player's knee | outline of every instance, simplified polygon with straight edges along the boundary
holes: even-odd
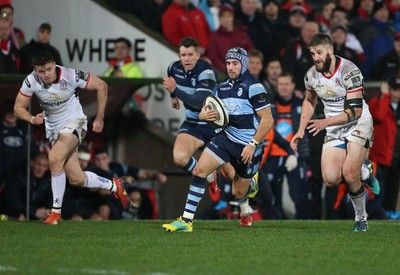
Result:
[[[327,187],[333,187],[337,186],[341,183],[342,179],[340,176],[331,174],[324,174],[323,177],[324,182]]]
[[[246,195],[248,193],[242,190],[236,189],[232,189],[232,193],[233,197],[237,200],[243,199]]]
[[[193,175],[200,177],[205,178],[210,174],[201,167],[197,165],[196,166],[193,170]]]
[[[351,167],[346,167],[348,168],[343,168],[343,177],[346,182],[346,183],[351,184],[355,182],[360,176],[360,171],[359,169],[355,169]]]
[[[178,154],[174,154],[174,162],[176,166],[181,167],[181,168],[186,166],[188,161],[189,161],[190,158],[188,157],[184,154],[176,153]]]
[[[50,152],[49,157],[48,155],[49,160],[49,164],[50,170],[54,173],[56,173],[62,170],[63,168],[63,164],[61,158],[55,154]]]

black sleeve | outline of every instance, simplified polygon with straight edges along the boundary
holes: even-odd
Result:
[[[196,90],[195,95],[191,95],[184,92],[177,88],[176,88],[172,94],[173,95],[174,95],[188,105],[195,109],[200,111],[203,106],[203,103],[206,97],[212,94],[213,93],[208,90]]]

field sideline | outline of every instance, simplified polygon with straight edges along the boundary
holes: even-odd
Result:
[[[154,221],[64,222],[58,226],[45,226],[37,222],[0,222],[0,274],[115,274],[119,275],[134,274],[326,274],[400,274],[400,221],[370,221],[370,231],[366,233],[352,233],[353,221],[288,221],[258,221],[250,228],[240,228],[237,221],[195,221],[193,233],[172,233],[163,231],[161,225],[166,221]]]

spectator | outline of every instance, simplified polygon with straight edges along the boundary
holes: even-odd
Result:
[[[312,59],[308,49],[308,45],[314,35],[319,32],[319,26],[316,22],[312,21],[307,21],[304,25],[301,30],[300,38],[296,42],[291,44],[285,49],[281,59],[282,63],[283,70],[293,75],[296,84],[297,96],[301,97],[304,93],[305,89],[304,82],[304,75],[308,70],[314,63]]]
[[[298,156],[290,147],[290,140],[299,128],[302,100],[295,96],[295,84],[293,76],[287,73],[283,73],[278,77],[277,94],[276,98],[271,101],[271,109],[275,124],[274,128],[275,132],[274,142],[269,155],[263,168],[272,187],[275,199],[275,206],[280,212],[283,217],[285,216],[283,212],[282,201],[282,193],[283,177],[286,176],[288,183],[290,196],[295,204],[296,212],[295,217],[298,219],[307,219],[310,217],[308,196],[309,189],[306,174],[306,162],[309,156],[309,140],[307,135],[305,135],[298,147]],[[286,140],[285,147],[279,146],[276,142],[278,136]]]
[[[259,0],[240,0],[240,5],[237,11],[236,18],[241,25],[245,28],[253,44],[255,49],[260,50],[263,54],[265,58],[269,58],[271,54],[272,34],[265,21],[264,20],[263,15],[259,12],[259,8],[261,8],[261,4]]]
[[[354,18],[356,14],[355,0],[337,0],[336,3],[337,6],[343,8],[350,17],[350,18]]]
[[[373,9],[375,0],[360,0],[360,2],[359,6],[357,10],[358,15],[358,19],[361,21],[368,21],[368,20],[372,14]]]
[[[200,0],[197,6],[200,10],[202,10],[206,17],[209,26],[212,32],[216,31],[219,28],[220,24],[220,20],[219,16],[221,3],[221,0]]]
[[[42,23],[39,27],[36,39],[31,39],[30,43],[21,48],[19,53],[20,55],[21,64],[20,73],[30,73],[33,69],[31,64],[32,62],[32,58],[37,52],[42,51],[49,51],[53,56],[57,64],[62,65],[61,57],[59,51],[54,47],[50,43],[51,34],[52,28],[49,23]]]
[[[29,181],[30,185],[29,198],[30,202],[29,209],[29,219],[36,219],[43,220],[47,218],[50,214],[52,203],[51,182],[51,178],[49,168],[49,162],[47,154],[43,153],[39,153],[31,162],[31,171]],[[24,167],[18,172],[11,175],[5,187],[4,192],[6,210],[8,215],[18,220],[22,221],[27,219],[26,214],[27,192],[26,194],[27,186],[27,181],[26,168]]]
[[[25,36],[22,30],[18,28],[14,27],[14,8],[13,8],[11,0],[0,0],[0,11],[1,19],[3,19],[9,23],[11,40],[17,49],[19,49],[23,46],[25,45]]]
[[[358,36],[363,47],[365,52],[365,59],[364,66],[361,68],[363,72],[364,77],[368,79],[372,76],[372,69],[377,63],[380,57],[381,57],[393,50],[393,36],[395,32],[394,28],[389,18],[389,11],[385,3],[381,2],[375,2],[372,14],[372,18],[369,24],[364,28],[360,32]]]
[[[114,50],[115,58],[108,60],[109,67],[103,76],[110,77],[137,78],[142,78],[143,74],[138,65],[134,63],[133,59],[130,55],[131,51],[131,42],[127,38],[121,37],[114,40]]]
[[[128,166],[128,165],[115,162],[112,162],[105,148],[99,147],[94,150],[93,157],[96,168],[93,170],[102,175],[105,173],[109,175],[105,178],[112,178],[118,175],[120,177],[128,177],[128,182],[132,183],[126,190],[130,199],[132,199],[138,203],[138,202],[146,200],[151,198],[145,198],[142,196],[148,196],[149,192],[143,192],[139,187],[134,185],[134,180],[150,180],[157,181],[164,184],[167,180],[167,176],[154,170],[132,167]],[[110,218],[114,219],[122,217],[122,210],[119,206],[118,201],[112,200],[110,196],[107,203],[111,210]],[[148,204],[140,204],[132,207],[138,207],[138,218],[145,219],[151,219],[153,216],[154,207],[151,211],[148,208]],[[104,195],[112,195],[110,194],[106,194],[106,190],[102,190]]]
[[[298,5],[296,6],[301,6],[304,10],[308,19],[312,19],[314,16],[313,17],[314,12],[312,8],[307,2],[308,1],[300,0],[287,0],[286,2],[282,4],[281,9],[285,18],[288,18],[291,10],[293,6]]]
[[[204,14],[201,10],[192,5],[189,0],[173,0],[173,2],[165,12],[162,17],[162,25],[163,35],[172,46],[178,47],[180,41],[185,37],[192,37],[199,41],[199,51],[201,55],[204,55],[206,50],[211,32]]]
[[[334,53],[338,55],[353,62],[355,65],[359,67],[360,65],[359,57],[355,51],[349,48],[345,45],[346,42],[348,29],[343,26],[339,25],[337,26],[333,26],[331,30],[331,35],[334,45]]]
[[[210,59],[213,66],[220,71],[225,72],[226,66],[224,57],[227,51],[231,48],[237,46],[243,47],[247,50],[253,49],[253,45],[251,40],[245,31],[239,26],[235,24],[234,14],[234,10],[232,6],[226,5],[221,6],[219,15],[221,24],[217,31],[211,34],[208,46],[207,47],[207,55]]]
[[[383,201],[383,208],[387,211],[396,211],[400,181],[400,130],[400,77],[394,76],[388,80],[389,88],[389,94],[381,94],[373,98],[369,102],[370,110],[374,120],[374,133],[375,131],[374,143],[370,152],[370,159],[376,162],[383,175],[382,189],[384,198]]]
[[[266,65],[264,71],[264,75],[261,76],[260,79],[264,87],[265,87],[269,94],[269,98],[272,99],[276,96],[277,92],[276,90],[277,88],[277,81],[282,72],[282,67],[279,58],[270,58],[266,63]]]
[[[8,22],[0,18],[0,74],[15,74],[19,72],[19,66],[20,64],[18,50],[16,46],[13,42],[11,38],[11,29]]]
[[[279,1],[275,0],[269,0],[264,2],[263,7],[263,11],[264,19],[268,28],[270,29],[272,33],[275,33],[275,31],[280,31],[281,27],[284,25],[285,21],[281,16],[280,13],[280,6]]]
[[[373,69],[373,73],[372,78],[376,80],[386,80],[393,76],[397,75],[400,68],[400,31],[394,34],[393,50],[381,57],[378,61],[376,65]]]
[[[25,124],[18,120],[13,111],[14,102],[10,100],[2,102],[0,109],[0,119],[1,117],[0,127],[0,190],[8,177],[16,173],[20,170],[24,168],[27,160],[28,141],[27,128]],[[31,142],[31,154],[34,155],[37,153],[37,147],[33,139]]]
[[[363,62],[365,58],[364,54],[364,50],[359,40],[354,33],[358,34],[357,33],[354,29],[354,27],[355,26],[350,26],[347,12],[343,7],[339,6],[337,6],[332,12],[332,16],[330,21],[330,25],[332,26],[336,26],[340,25],[345,27],[349,29],[351,27],[351,29],[355,31],[353,32],[348,31],[346,41],[346,46],[351,49],[355,50],[358,55],[359,55],[359,59],[361,63]],[[326,33],[329,34],[331,33]]]
[[[261,52],[257,50],[252,50],[248,52],[249,57],[249,61],[248,68],[249,72],[258,79],[260,78],[260,73],[262,72],[263,68],[264,58],[262,52]],[[268,89],[267,92],[269,93]]]
[[[332,0],[330,1],[324,1],[321,14],[316,14],[315,19],[315,21],[319,24],[321,32],[325,32],[329,31],[330,27],[330,21],[332,14],[332,13],[336,6],[335,2]]]
[[[275,34],[273,40],[274,42],[272,48],[272,55],[273,57],[281,55],[287,46],[288,47],[291,43],[294,43],[300,37],[301,29],[307,21],[306,12],[302,6],[298,5],[294,5],[290,10],[289,17],[287,23],[283,25],[281,30]]]

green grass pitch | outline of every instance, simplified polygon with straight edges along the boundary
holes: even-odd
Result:
[[[246,228],[240,227],[237,220],[228,221],[195,221],[193,233],[172,233],[163,231],[161,224],[169,221],[156,221],[64,222],[57,226],[45,226],[37,222],[0,222],[0,274],[114,274],[118,275],[133,274],[322,274],[400,274],[400,221],[369,221],[370,229],[367,233],[352,233],[353,221],[256,221],[252,227]]]

